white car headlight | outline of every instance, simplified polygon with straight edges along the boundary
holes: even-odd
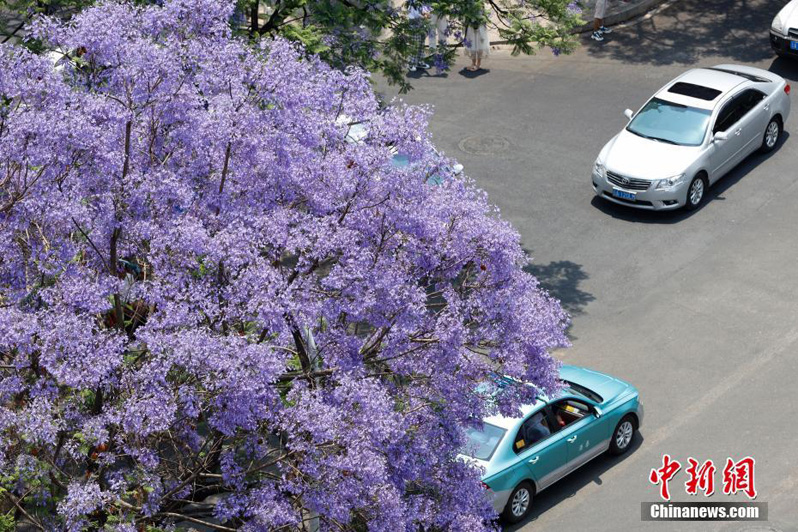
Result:
[[[655,188],[657,190],[666,190],[674,188],[683,183],[685,174],[680,174],[675,176],[674,176],[657,181]]]
[[[594,165],[594,173],[601,177],[601,178],[605,178],[606,176],[606,171],[605,167],[602,163],[597,160]]]
[[[780,35],[784,36],[785,34],[784,22],[781,17],[781,14],[778,14],[773,20],[771,27],[771,31]]]

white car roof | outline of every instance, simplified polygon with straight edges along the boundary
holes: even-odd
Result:
[[[698,68],[687,72],[678,80],[684,82],[716,89],[725,94],[746,80],[731,73],[721,71],[702,68]]]
[[[654,97],[675,103],[697,108],[711,110],[715,108],[727,93],[744,83],[749,83],[746,79],[730,73],[714,70],[701,68],[691,70],[674,80],[657,93]],[[717,90],[721,93],[711,101],[676,93],[669,92],[670,88],[677,83],[686,83]]]

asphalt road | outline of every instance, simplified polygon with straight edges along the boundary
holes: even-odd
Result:
[[[798,224],[798,102],[793,89],[793,111],[780,147],[769,156],[754,155],[711,189],[708,203],[693,214],[640,212],[594,199],[589,179],[593,162],[603,144],[625,125],[624,108],[637,109],[654,91],[687,68],[733,62],[770,69],[791,80],[798,90],[798,63],[773,58],[768,42],[769,22],[785,1],[676,0],[653,16],[621,26],[600,45],[584,37],[582,48],[571,56],[553,57],[547,50],[530,59],[498,51],[484,64],[489,70],[476,77],[462,70],[464,59],[447,76],[419,75],[405,101],[435,105],[431,127],[437,147],[460,161],[522,235],[524,245],[534,260],[530,269],[572,314],[572,348],[557,353],[565,362],[588,366],[624,378],[639,387],[647,416],[633,451],[620,459],[600,457],[537,497],[530,520],[510,530],[583,531],[798,531],[798,354],[798,249],[794,227]],[[765,523],[641,522],[640,503],[658,500],[658,488],[647,481],[650,469],[660,466],[664,452],[686,464],[687,458],[712,459],[721,470],[727,457],[755,457],[757,501],[769,503],[769,521]],[[684,491],[684,468],[671,484],[672,500],[718,502],[747,499],[743,496],[690,497]],[[720,490],[722,478],[718,470],[715,489]]]

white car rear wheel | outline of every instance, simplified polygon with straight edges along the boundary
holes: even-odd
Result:
[[[771,151],[777,146],[782,130],[781,123],[777,116],[770,120],[767,126],[764,134],[761,149],[764,154]]]

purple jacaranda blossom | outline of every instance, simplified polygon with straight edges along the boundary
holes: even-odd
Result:
[[[71,532],[78,532],[84,529],[86,525],[86,516],[101,507],[106,502],[108,498],[102,491],[99,485],[95,482],[90,482],[82,483],[78,481],[69,484],[67,488],[67,493],[63,500],[58,504],[58,512],[64,519],[66,525],[65,529]]]
[[[430,108],[377,102],[367,74],[355,69],[335,70],[290,41],[266,39],[254,46],[230,33],[233,3],[220,0],[169,0],[163,6],[105,2],[76,14],[69,21],[38,19],[31,35],[69,55],[57,70],[47,58],[10,44],[0,47],[0,413],[0,469],[25,508],[47,530],[175,526],[191,508],[193,520],[218,519],[228,528],[256,531],[298,526],[309,516],[318,516],[322,530],[490,530],[493,513],[475,467],[456,459],[465,439],[462,429],[497,411],[512,416],[539,391],[557,391],[558,362],[549,353],[566,345],[567,315],[523,268],[528,262],[518,235],[470,178],[452,175],[453,162],[433,151],[428,128]],[[477,389],[497,372],[533,385],[510,385],[491,402]],[[364,123],[368,135],[356,142],[346,137],[352,123]],[[395,152],[407,157],[408,165],[391,164]],[[432,170],[440,177],[441,185],[428,184]]]
[[[567,5],[566,10],[566,12],[570,15],[578,15],[582,13],[583,11],[582,9],[577,2],[571,2]]]
[[[441,53],[437,53],[433,55],[433,63],[437,73],[440,74],[448,70],[449,70],[449,64],[446,60],[445,56]]]

